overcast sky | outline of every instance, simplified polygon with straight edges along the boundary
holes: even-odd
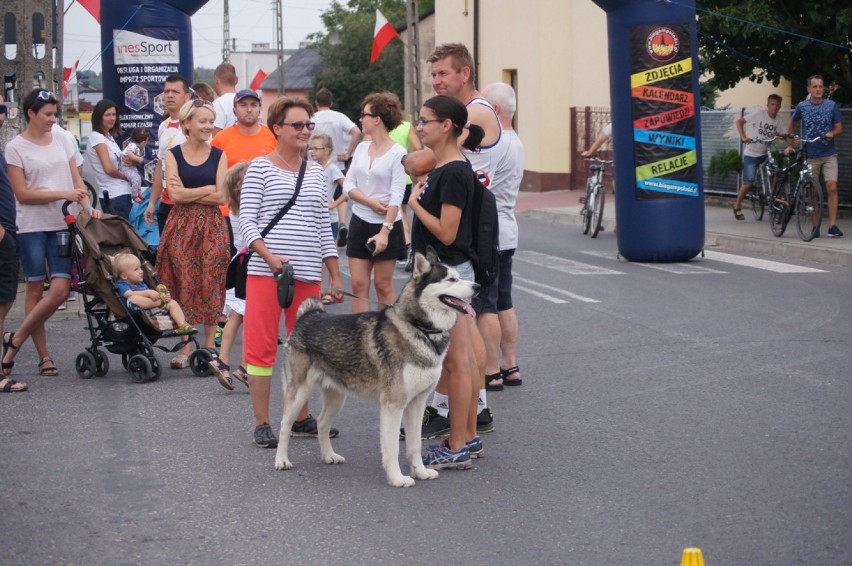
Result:
[[[76,2],[67,11],[64,22],[64,66],[69,67],[79,58],[80,70],[89,69],[97,72],[101,71],[100,53],[101,49],[99,23]],[[268,42],[274,48],[276,30],[273,26],[273,0],[230,0],[230,37],[236,40],[237,51],[248,51],[252,43]],[[223,9],[224,0],[210,0],[192,18],[193,54],[195,67],[215,68],[221,62]],[[332,0],[282,0],[284,23],[283,29],[285,49],[296,48],[307,35],[324,30],[320,17]]]

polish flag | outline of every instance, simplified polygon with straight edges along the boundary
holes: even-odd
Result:
[[[72,76],[76,77],[76,73],[79,65],[79,60],[77,60],[72,68],[63,68],[63,98],[68,97],[68,85],[70,80]]]
[[[260,86],[263,81],[268,75],[262,70],[258,70],[258,71],[252,80],[249,86],[250,89],[256,91],[260,88]]]
[[[95,18],[98,23],[100,23],[101,0],[78,0],[79,4],[91,14]]]
[[[376,22],[374,32],[374,36],[371,55],[371,64],[377,61],[382,51],[393,39],[397,37],[397,33],[393,27],[377,8],[376,13]]]

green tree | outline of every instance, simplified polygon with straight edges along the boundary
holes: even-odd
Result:
[[[760,83],[766,79],[777,85],[782,77],[793,81],[793,100],[802,100],[806,94],[806,78],[813,74],[822,74],[827,86],[834,81],[840,88],[832,97],[840,103],[852,103],[852,57],[848,48],[852,26],[852,6],[848,1],[826,0],[812,0],[808,2],[797,0],[713,0],[697,2],[700,53],[713,75],[711,85],[723,90],[733,86],[743,78]],[[783,33],[775,30],[782,30],[795,34]]]
[[[350,0],[345,6],[335,0],[321,17],[327,32],[314,35],[310,40],[319,51],[324,66],[315,78],[314,92],[323,86],[333,92],[335,109],[353,118],[359,114],[363,98],[371,92],[388,91],[396,93],[402,101],[404,94],[404,47],[401,41],[395,40],[385,48],[377,62],[370,63],[376,9],[380,10],[392,25],[398,27],[406,23],[406,8],[403,0]],[[433,6],[433,1],[420,1],[421,13]]]

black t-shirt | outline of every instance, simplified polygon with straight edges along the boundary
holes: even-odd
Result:
[[[454,266],[470,260],[474,255],[472,248],[472,207],[474,191],[474,178],[470,163],[466,161],[453,161],[432,170],[427,179],[425,187],[419,199],[419,204],[427,211],[436,217],[441,217],[441,206],[445,203],[463,209],[455,241],[449,246],[444,245],[432,234],[425,227],[415,215],[412,227],[412,249],[425,254],[426,248],[431,245],[444,263]]]

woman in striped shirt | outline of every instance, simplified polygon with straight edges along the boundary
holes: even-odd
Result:
[[[276,138],[277,146],[269,155],[255,159],[248,168],[241,190],[239,225],[244,241],[254,252],[249,262],[246,289],[244,345],[249,387],[256,419],[255,444],[268,448],[277,447],[277,440],[269,424],[269,402],[272,372],[275,364],[279,323],[282,310],[277,307],[277,285],[274,275],[282,272],[284,263],[290,263],[296,276],[294,301],[284,312],[287,335],[292,330],[299,306],[308,297],[320,297],[323,263],[329,271],[332,289],[342,289],[336,246],[331,232],[326,185],[322,166],[315,162],[308,162],[300,191],[293,206],[263,238],[260,233],[293,196],[302,162],[314,125],[310,121],[313,111],[309,102],[282,97],[271,105],[267,114],[267,124]],[[292,428],[296,434],[316,436],[316,421],[309,415],[305,406]],[[342,293],[333,292],[334,301],[342,301]]]

